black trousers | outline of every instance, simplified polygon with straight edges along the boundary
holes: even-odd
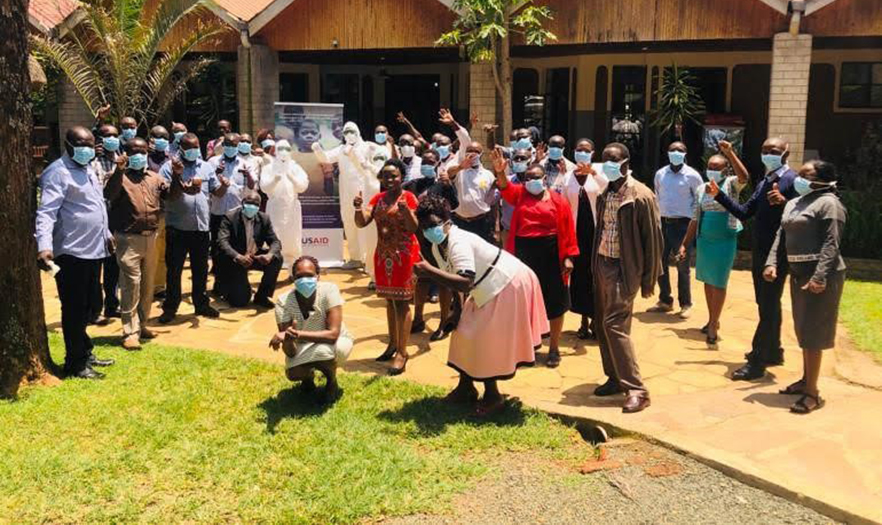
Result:
[[[251,299],[252,290],[248,277],[248,272],[252,270],[264,272],[260,284],[254,298],[271,298],[274,292],[276,283],[282,266],[282,259],[274,257],[268,265],[264,265],[255,260],[251,267],[247,269],[238,264],[225,253],[219,253],[218,258],[218,269],[215,282],[218,283],[218,290],[224,299],[233,307],[241,307],[247,305]]]
[[[176,313],[181,301],[181,280],[185,259],[189,254],[191,272],[192,286],[191,301],[197,309],[208,305],[209,301],[206,292],[210,243],[209,232],[191,231],[178,230],[169,226],[166,230],[166,247],[165,260],[167,268],[166,281],[166,296],[162,307],[164,312]]]
[[[216,276],[218,269],[218,257],[219,251],[217,242],[219,229],[224,217],[223,215],[215,215],[211,214],[209,221],[210,241],[211,273]],[[216,282],[213,288],[215,292],[219,291]]]
[[[115,255],[110,255],[102,261],[102,279],[104,300],[103,301],[104,312],[105,316],[119,311],[120,307],[119,295],[119,266]]]
[[[485,214],[467,220],[455,214],[453,216],[453,221],[455,225],[461,229],[475,234],[492,244],[498,244],[494,234],[495,224],[495,216],[492,211]]]
[[[782,313],[781,300],[785,283],[787,279],[788,271],[786,267],[778,269],[777,280],[768,283],[763,277],[764,266],[754,264],[752,268],[752,274],[755,293],[755,300],[758,306],[759,320],[752,342],[752,351],[749,358],[751,362],[762,365],[777,360],[783,351],[780,338],[782,319]],[[760,257],[761,254],[753,253],[754,260],[758,259],[764,262],[766,257]]]
[[[91,293],[97,285],[100,290],[100,277],[101,260],[80,259],[69,255],[61,255],[54,260],[60,269],[55,278],[61,305],[62,328],[66,354],[64,368],[65,373],[76,373],[86,367],[93,345],[87,331],[91,313],[90,309]]]

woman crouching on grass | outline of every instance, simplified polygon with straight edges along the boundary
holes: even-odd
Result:
[[[534,272],[514,256],[474,234],[458,228],[451,223],[451,212],[447,201],[435,195],[426,195],[421,199],[416,212],[420,227],[426,239],[432,243],[432,250],[437,268],[424,260],[415,264],[414,271],[419,277],[430,279],[456,292],[470,294],[463,306],[460,321],[451,338],[448,365],[460,373],[459,385],[445,398],[448,402],[475,403],[479,395],[473,382],[484,382],[484,396],[477,405],[477,414],[482,417],[496,412],[504,407],[504,399],[497,388],[497,381],[512,378],[519,366],[532,366],[535,360],[534,349],[541,345],[541,335],[549,330],[540,284]]]
[[[322,400],[329,402],[336,399],[340,392],[336,377],[336,367],[347,359],[353,346],[353,339],[346,330],[342,318],[342,306],[344,302],[336,284],[319,281],[320,266],[317,260],[309,256],[302,256],[293,263],[291,274],[294,279],[294,290],[280,296],[275,307],[275,314],[278,330],[269,343],[274,350],[282,349],[286,356],[286,375],[290,381],[301,381],[301,388],[306,392],[315,391],[314,373],[317,369],[327,378]]]

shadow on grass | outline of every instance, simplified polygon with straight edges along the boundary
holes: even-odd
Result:
[[[336,402],[324,402],[320,399],[324,389],[320,388],[313,392],[304,392],[298,384],[281,391],[275,395],[266,399],[258,405],[266,414],[266,429],[268,433],[275,434],[277,427],[281,421],[287,418],[316,417],[324,414]],[[344,393],[341,388],[341,395]]]
[[[421,437],[431,437],[443,434],[448,426],[463,423],[502,427],[523,426],[526,418],[522,402],[517,398],[507,398],[503,409],[490,416],[482,417],[475,415],[475,405],[471,404],[456,405],[444,401],[443,397],[427,397],[405,403],[400,409],[384,411],[378,414],[379,418],[393,423],[412,422],[417,425],[417,434]]]

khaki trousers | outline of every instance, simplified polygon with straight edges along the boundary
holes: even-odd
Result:
[[[634,300],[636,295],[626,295],[623,291],[621,268],[619,260],[605,257],[597,254],[595,281],[596,321],[598,338],[604,372],[610,379],[617,380],[623,390],[629,393],[639,392],[648,393],[641,377],[630,336]]]
[[[165,217],[160,219],[157,231],[156,246],[156,255],[157,265],[154,274],[154,292],[164,291],[166,286],[166,270],[165,260],[166,238]]]
[[[117,259],[120,270],[121,312],[124,338],[133,335],[139,336],[142,326],[149,318],[154,296],[154,277],[157,263],[156,252],[156,231],[146,234],[131,234],[115,233]]]

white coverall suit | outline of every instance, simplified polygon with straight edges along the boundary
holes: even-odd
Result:
[[[356,123],[347,122],[342,129],[348,142],[325,152],[319,143],[314,143],[312,147],[320,163],[338,165],[340,177],[339,184],[340,211],[349,252],[349,260],[364,263],[366,271],[373,281],[374,271],[374,255],[377,244],[377,230],[374,222],[363,228],[358,228],[355,222],[353,200],[361,192],[366,206],[372,197],[379,192],[379,182],[371,162],[373,151],[369,143],[363,141]],[[347,131],[354,131],[354,134],[346,134]]]
[[[302,213],[298,195],[307,189],[309,182],[307,174],[299,164],[291,158],[290,151],[281,151],[261,172],[260,185],[262,190],[267,196],[266,211],[270,217],[275,232],[281,243],[284,268],[290,269],[292,264],[302,254]],[[280,140],[277,146],[290,147],[286,140]]]

